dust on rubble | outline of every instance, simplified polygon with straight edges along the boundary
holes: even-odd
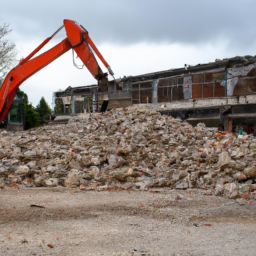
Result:
[[[67,125],[47,126],[22,132],[1,131],[0,136],[0,188],[13,187],[19,188],[38,187],[64,187],[79,188],[85,191],[92,191],[140,190],[145,191],[155,188],[164,187],[183,190],[196,188],[203,189],[207,195],[224,196],[233,199],[256,200],[256,139],[250,135],[242,135],[236,136],[226,133],[217,133],[215,128],[207,128],[203,123],[193,127],[189,124],[154,111],[137,107],[132,107],[124,109],[117,109],[101,114],[94,114],[87,118],[82,116],[71,119]]]

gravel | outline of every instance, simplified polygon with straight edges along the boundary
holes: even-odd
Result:
[[[0,255],[121,255],[208,255],[254,255],[256,247],[255,243],[256,209],[255,203],[240,199],[233,200],[211,195],[204,195],[201,190],[184,190],[156,189],[148,191],[94,192],[82,191],[78,189],[58,188],[10,189],[1,190],[0,213]],[[31,207],[31,205],[38,205],[46,208]]]

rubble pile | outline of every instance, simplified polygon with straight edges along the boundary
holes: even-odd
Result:
[[[118,109],[100,114],[92,115],[87,119],[83,117],[77,117],[70,120],[67,125],[47,126],[22,132],[1,131],[0,136],[0,187],[12,186],[17,187],[52,187],[56,186],[79,187],[84,190],[102,190],[135,189],[145,190],[155,187],[168,187],[176,189],[183,189],[198,188],[203,189],[209,194],[222,195],[232,198],[256,198],[256,139],[248,135],[216,134],[216,130],[212,128],[206,128],[204,123],[194,127],[187,123],[161,114],[151,110],[133,107],[125,109]]]

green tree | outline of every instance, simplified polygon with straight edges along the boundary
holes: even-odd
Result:
[[[6,75],[10,70],[15,62],[16,52],[15,44],[4,38],[11,32],[11,29],[9,29],[9,24],[2,24],[4,25],[0,25],[0,87]]]
[[[18,88],[17,95],[19,97],[23,97],[24,101],[24,104],[28,104],[28,98],[27,94],[23,91],[19,89]]]
[[[17,93],[17,94],[20,98],[22,96],[24,100],[24,107],[25,125],[25,129],[28,129],[39,126],[41,123],[40,115],[39,114],[30,102],[30,105],[28,102],[28,97],[26,93],[21,90],[20,89]]]
[[[29,104],[24,104],[25,120],[25,129],[28,129],[39,126],[42,123],[41,120],[39,113],[36,110],[31,103]]]
[[[56,114],[62,114],[63,112],[63,102],[62,98],[56,98],[55,101],[55,108]]]
[[[43,123],[44,121],[44,119],[45,117],[50,115],[52,111],[51,109],[45,100],[43,96],[40,100],[39,104],[36,106],[36,110],[39,114],[42,121]]]

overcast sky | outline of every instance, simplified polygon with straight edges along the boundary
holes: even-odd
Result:
[[[90,36],[115,73],[116,78],[131,75],[136,75],[175,68],[183,67],[185,63],[192,65],[211,62],[217,58],[221,59],[235,56],[256,55],[256,17],[255,13],[256,7],[256,0],[144,0],[74,0],[70,1],[48,0],[41,1],[29,0],[10,0],[1,2],[0,15],[0,24],[9,23],[13,33],[8,38],[16,44],[18,53],[17,59],[25,57],[63,24],[63,19],[72,19],[83,25],[88,31]],[[95,80],[86,68],[79,70],[74,67],[72,61],[72,52],[69,51],[24,82],[20,88],[28,94],[30,103],[31,101],[35,107],[43,95],[51,107],[52,105],[52,93],[59,90],[63,90],[70,86],[75,87],[96,84]],[[40,53],[52,47],[66,37],[64,28]],[[100,63],[101,68],[106,72],[104,66]]]

